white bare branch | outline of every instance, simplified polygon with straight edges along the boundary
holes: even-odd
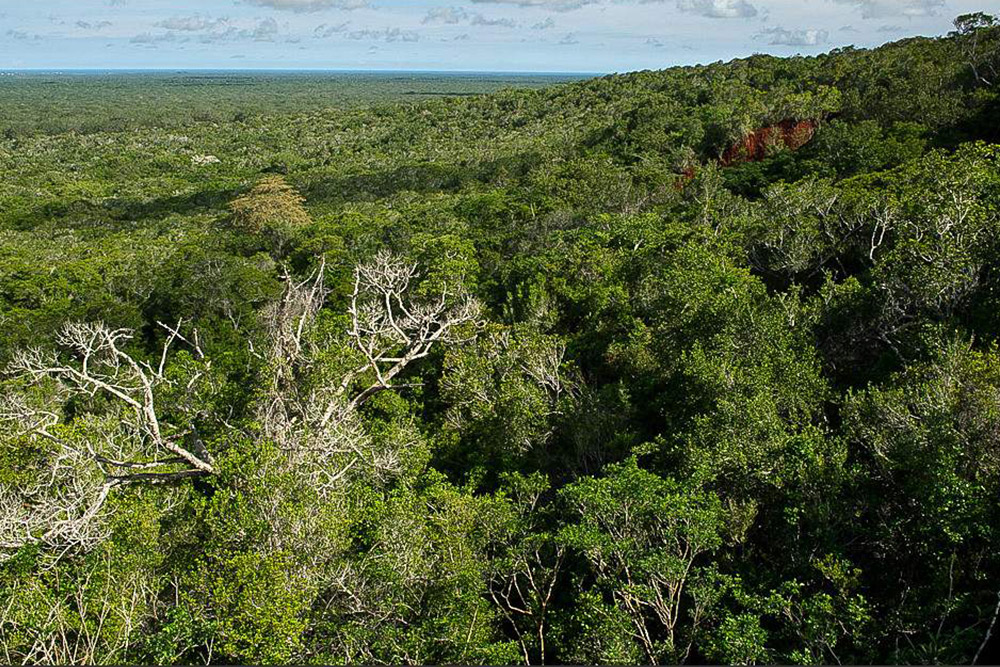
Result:
[[[106,498],[115,482],[106,479],[83,452],[67,447],[60,447],[45,461],[46,466],[24,489],[0,488],[0,561],[26,545],[38,544],[61,551],[77,548],[85,550],[92,548],[108,537],[109,531],[102,515]]]
[[[470,336],[462,334],[463,325],[476,325],[481,312],[481,304],[462,289],[444,286],[437,297],[421,300],[412,293],[411,285],[417,278],[417,267],[389,253],[381,252],[371,262],[358,267],[355,272],[354,288],[349,309],[351,324],[348,334],[354,347],[364,356],[365,363],[346,375],[339,391],[342,395],[362,376],[370,370],[373,380],[349,401],[356,409],[378,392],[395,388],[392,381],[410,364],[429,355],[436,345],[462,342]],[[324,422],[332,418],[332,413],[324,417]]]
[[[181,323],[171,329],[156,366],[136,359],[124,350],[133,333],[122,329],[112,329],[101,323],[70,323],[56,337],[65,354],[45,353],[36,348],[17,352],[7,370],[14,379],[33,384],[50,382],[46,405],[33,405],[26,395],[10,390],[0,397],[0,431],[14,439],[37,443],[26,478],[19,486],[0,490],[0,554],[8,554],[28,544],[38,544],[63,553],[71,549],[88,550],[107,537],[107,500],[112,489],[123,484],[167,482],[215,472],[210,454],[202,449],[194,451],[183,445],[187,433],[162,422],[157,412],[156,388],[170,381],[164,375],[169,348],[177,339],[187,341],[180,333]],[[61,404],[66,396],[106,396],[112,399],[103,417],[87,414],[75,417],[76,435],[62,427]]]
[[[194,469],[209,474],[214,472],[210,456],[199,457],[181,445],[183,434],[166,435],[157,412],[155,390],[157,386],[168,381],[163,376],[164,358],[169,347],[178,336],[172,334],[166,341],[159,368],[155,369],[147,363],[138,361],[122,349],[132,337],[130,330],[111,329],[102,323],[72,323],[65,326],[56,339],[76,359],[64,362],[58,355],[47,355],[36,349],[22,351],[16,354],[9,370],[13,375],[37,381],[47,377],[57,380],[70,392],[92,396],[101,393],[109,394],[134,411],[137,424],[154,447],[179,457]]]
[[[400,472],[399,450],[380,450],[366,433],[357,410],[378,392],[412,386],[395,381],[407,366],[429,355],[435,346],[462,340],[462,325],[475,325],[481,306],[460,287],[444,287],[432,298],[418,298],[413,291],[419,278],[416,266],[387,253],[379,253],[372,262],[357,267],[349,307],[350,325],[346,333],[350,350],[360,359],[338,378],[321,384],[319,388],[303,393],[301,377],[309,372],[319,351],[309,335],[316,316],[326,299],[323,264],[304,281],[295,281],[286,276],[286,294],[265,313],[271,345],[266,357],[270,368],[270,384],[257,413],[265,435],[287,453],[287,464],[308,479],[311,487],[327,498],[349,473],[363,470],[378,480]]]

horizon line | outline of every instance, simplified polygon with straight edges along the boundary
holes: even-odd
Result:
[[[0,73],[22,73],[95,72],[277,72],[380,73],[472,74],[497,74],[535,76],[603,76],[620,72],[581,70],[563,70],[557,71],[539,70],[443,69],[370,68],[280,67],[227,67],[223,66],[187,67],[65,67],[0,67]]]

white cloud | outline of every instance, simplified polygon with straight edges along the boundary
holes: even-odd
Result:
[[[389,42],[415,42],[419,41],[419,34],[414,31],[394,27],[392,28],[385,28],[380,30],[370,29],[359,30],[348,33],[349,38],[355,40],[365,40],[365,39]]]
[[[468,12],[464,9],[460,7],[434,7],[429,10],[422,21],[424,24],[433,23],[457,24],[465,21],[468,17]]]
[[[278,34],[279,30],[277,22],[274,18],[267,18],[259,22],[249,34],[249,37],[256,41],[273,41]]]
[[[336,34],[340,34],[346,32],[350,22],[344,22],[344,23],[332,25],[322,24],[318,26],[314,29],[313,34],[316,37],[330,37]]]
[[[828,31],[815,29],[791,30],[775,26],[764,30],[758,36],[768,39],[768,43],[772,45],[797,46],[818,46],[827,42],[829,35]]]
[[[678,10],[711,18],[747,18],[757,16],[760,11],[748,0],[675,0]],[[474,3],[500,4],[528,8],[537,8],[555,11],[569,11],[592,5],[633,4],[665,4],[672,0],[470,0]]]
[[[470,21],[471,25],[515,28],[519,25],[517,21],[507,18],[490,18],[486,17],[481,14],[475,14]]]
[[[311,12],[334,8],[351,10],[370,6],[368,0],[243,0],[248,4],[286,11],[301,12]]]
[[[471,13],[460,7],[434,7],[429,10],[422,20],[424,24],[438,23],[454,25],[466,23],[470,25],[515,28],[519,26],[518,22],[509,18],[489,18],[477,12]]]
[[[602,4],[602,0],[472,0],[473,3],[490,4],[498,4],[511,5],[521,7],[529,7],[546,9],[556,11],[568,11],[580,8],[587,5]]]
[[[945,0],[832,0],[838,4],[852,6],[861,11],[862,18],[912,17],[932,16],[937,14],[939,9],[945,6]]]
[[[79,20],[74,24],[78,27],[85,30],[100,30],[112,26],[111,22],[107,20],[103,20],[95,22],[91,22]]]
[[[189,31],[193,32],[214,29],[226,23],[227,19],[223,18],[217,19],[212,19],[199,15],[194,15],[190,16],[181,16],[169,18],[155,23],[154,25],[168,30],[185,31]]]
[[[130,40],[131,44],[144,45],[153,45],[165,42],[174,42],[179,41],[177,34],[172,32],[157,34],[147,32],[133,36]]]
[[[31,35],[27,31],[21,30],[17,30],[11,29],[6,32],[6,35],[11,38],[17,40],[25,40],[32,39],[37,40],[41,39],[41,36],[37,34]]]
[[[756,16],[758,12],[757,8],[746,0],[678,0],[677,6],[682,11],[712,18],[747,18]]]
[[[235,26],[228,25],[223,29],[216,29],[174,28],[162,33],[154,33],[146,32],[133,36],[130,40],[132,44],[145,45],[155,45],[163,43],[185,44],[194,41],[204,44],[210,44],[239,41],[275,42],[280,34],[279,24],[272,16],[257,21],[253,24],[241,29]],[[284,41],[293,42],[298,41],[297,37],[293,35],[285,37]],[[166,27],[166,22],[159,22],[158,27]],[[223,22],[219,21],[216,26],[221,28]]]

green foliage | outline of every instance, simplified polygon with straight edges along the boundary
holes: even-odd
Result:
[[[998,29],[994,18],[961,16],[949,37],[783,59],[768,56],[565,83],[542,77],[515,82],[536,90],[493,90],[507,80],[253,75],[252,83],[175,75],[47,82],[49,74],[8,76],[0,85],[0,363],[0,657],[2,663],[317,664],[936,663],[995,662],[997,582],[1000,578],[1000,155],[996,143]],[[115,345],[90,349],[63,326],[90,336],[123,330]],[[118,112],[100,101],[119,85]],[[99,367],[102,385],[81,379]]]
[[[696,598],[692,612],[695,622],[691,627],[680,627],[682,605],[691,604],[685,591],[700,574],[692,566],[721,546],[724,527],[721,503],[713,494],[692,490],[690,486],[659,477],[640,468],[634,458],[623,464],[610,466],[605,478],[585,478],[564,488],[560,495],[576,520],[562,530],[560,539],[584,556],[603,600],[610,601],[614,612],[595,600],[598,618],[605,617],[595,628],[582,627],[584,646],[602,646],[604,642],[587,638],[587,630],[603,632],[609,623],[629,628],[626,637],[637,644],[636,652],[652,664],[682,661],[690,652],[697,621],[702,612]],[[586,655],[586,662],[607,660],[601,648],[599,654]]]
[[[507,459],[520,457],[537,448],[544,448],[553,436],[557,419],[573,400],[573,381],[563,367],[564,345],[554,337],[540,335],[523,325],[512,330],[498,327],[482,334],[475,345],[449,353],[441,381],[442,399],[450,404],[446,423],[483,456],[483,463],[495,465]]]

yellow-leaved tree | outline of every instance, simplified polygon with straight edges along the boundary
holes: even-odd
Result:
[[[296,230],[309,224],[311,219],[303,204],[305,198],[280,175],[268,175],[259,180],[249,192],[231,202],[232,220],[233,228],[243,233],[267,237],[270,241],[275,255],[280,255],[282,250]]]

